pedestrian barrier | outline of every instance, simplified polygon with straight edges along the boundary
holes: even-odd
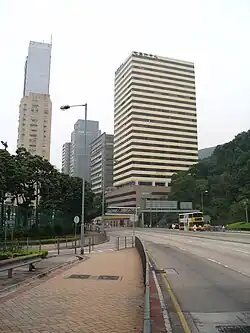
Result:
[[[118,251],[122,249],[134,247],[134,237],[132,236],[126,236],[120,237],[122,236],[118,236],[116,240],[116,250]]]
[[[87,247],[88,249],[88,253],[90,253],[94,250],[94,246],[97,245],[104,243],[109,241],[109,237],[105,232],[103,233],[84,238],[84,247]],[[66,243],[68,242],[61,244],[59,239],[56,244],[58,254],[60,253],[60,249],[75,249],[75,255],[77,252],[77,248],[81,247],[81,243],[80,239],[75,239],[75,240],[70,242],[70,244]]]
[[[135,246],[140,256],[143,270],[144,284],[145,288],[144,293],[144,326],[143,333],[151,333],[151,329],[150,308],[150,300],[149,279],[149,264],[147,254],[143,243],[136,235],[135,237]]]
[[[41,261],[41,256],[37,254],[31,254],[33,255],[29,255],[21,257],[14,258],[3,260],[3,262],[0,262],[0,272],[8,271],[8,278],[12,278],[12,273],[14,268],[15,269],[24,266],[28,265],[29,267],[29,271],[32,271],[35,267],[34,268],[34,263]]]
[[[40,250],[38,251],[45,250],[55,250],[59,251],[65,249],[75,249],[80,247],[80,237],[73,238],[61,237],[63,238],[56,237],[52,243],[45,239],[41,241],[42,240],[32,240],[28,238],[25,240],[17,240],[9,242],[0,243],[0,251],[3,251],[17,249],[24,249]],[[93,249],[94,245],[98,245],[108,241],[109,239],[109,235],[108,237],[105,231],[104,233],[96,233],[92,235],[85,237],[85,247],[89,247],[90,245]]]

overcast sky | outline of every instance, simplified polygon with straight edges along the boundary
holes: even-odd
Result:
[[[0,124],[0,139],[8,142],[10,151],[14,153],[16,146],[18,122],[18,108],[22,93],[23,86],[24,64],[30,40],[41,41],[49,41],[52,32],[53,38],[50,94],[53,104],[51,160],[57,167],[61,167],[61,148],[63,143],[70,140],[70,134],[77,119],[83,118],[83,109],[73,109],[63,113],[59,110],[61,104],[79,104],[88,102],[89,119],[99,120],[101,130],[113,134],[113,84],[115,71],[131,51],[137,51],[191,61],[195,62],[199,143],[199,149],[223,143],[232,139],[238,132],[250,129],[250,0],[117,0],[39,0],[0,0],[0,33],[1,41],[0,64],[0,89],[1,93]]]

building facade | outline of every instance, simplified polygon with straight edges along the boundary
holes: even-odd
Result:
[[[152,186],[140,185],[130,185],[126,186],[117,188],[113,187],[109,188],[106,194],[105,198],[108,206],[119,207],[141,207],[141,199],[151,199],[149,200],[163,199],[161,198],[167,199],[169,192],[170,194],[171,187]]]
[[[27,96],[31,93],[49,94],[50,78],[51,57],[52,43],[46,43],[40,42],[30,41],[28,52],[28,55],[26,59],[24,73],[24,86],[23,95]]]
[[[134,51],[118,69],[115,74],[115,102],[114,125],[114,186],[119,187],[129,185],[160,186],[165,187],[170,183],[172,175],[177,172],[186,170],[198,161],[197,127],[195,81],[194,63],[151,55]]]
[[[70,173],[70,165],[71,147],[71,142],[68,142],[64,144],[62,150],[62,173],[69,175]]]
[[[99,128],[99,121],[87,120],[86,128],[87,130],[86,137],[84,132],[85,126],[85,120],[78,119],[74,126],[74,130],[71,135],[70,170],[70,175],[78,177],[83,178],[90,183],[90,146],[91,142],[95,139],[101,134]],[[86,138],[86,150],[85,147],[85,136]]]
[[[19,110],[19,118],[18,133],[17,146],[26,148],[31,154],[41,156],[48,160],[50,159],[51,128],[52,108],[51,101],[49,95],[43,94],[29,93],[29,95],[22,98],[20,103]]]
[[[28,54],[25,64],[23,96],[19,106],[19,117],[18,134],[17,147],[24,147],[32,154],[41,156],[49,160],[50,156],[51,130],[52,106],[49,93],[50,77],[51,53],[52,44],[31,41],[29,45]]]
[[[113,186],[113,142],[114,136],[110,134],[103,133],[91,143],[90,148],[90,178],[91,188],[94,193],[99,194],[103,193],[103,189]]]

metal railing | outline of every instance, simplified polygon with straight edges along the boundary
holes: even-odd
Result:
[[[118,236],[116,239],[116,250],[118,251],[122,249],[134,247],[135,246],[134,241],[134,237],[132,236],[122,236],[124,237]]]
[[[18,249],[37,250],[41,251],[42,250],[48,250],[76,249],[80,247],[80,237],[73,238],[75,237],[66,238],[68,237],[56,237],[51,243],[50,240],[42,239],[44,240],[34,240],[27,238],[24,240],[19,240],[4,242],[0,242],[0,251],[6,251]],[[101,233],[99,234],[85,237],[85,246],[93,249],[94,245],[101,244],[109,240],[109,236],[106,235],[106,233]]]
[[[150,308],[150,299],[149,278],[149,264],[147,254],[143,243],[136,235],[135,237],[135,246],[140,255],[143,271],[144,284],[145,288],[144,293],[144,324],[143,333],[151,333],[151,329]]]

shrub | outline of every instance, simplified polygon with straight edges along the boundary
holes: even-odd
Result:
[[[20,251],[10,252],[12,251],[4,252],[0,252],[0,260],[3,260],[13,258],[30,255],[33,254],[38,254],[42,257],[40,258],[44,258],[48,255],[48,251],[46,250],[39,251],[31,250],[18,250]]]

